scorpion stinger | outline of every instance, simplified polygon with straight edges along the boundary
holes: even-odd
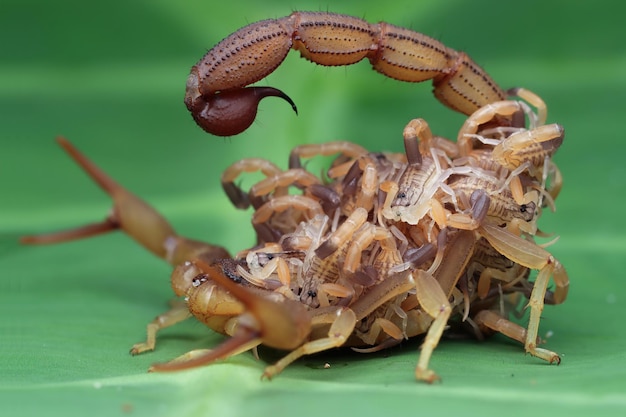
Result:
[[[241,89],[228,90],[212,95],[204,97],[195,92],[198,88],[194,90],[188,89],[185,102],[196,123],[205,130],[219,136],[231,136],[240,133],[248,128],[256,118],[258,104],[263,98],[272,96],[281,98],[289,103],[296,114],[298,113],[297,108],[292,99],[280,90],[270,87],[249,87]]]

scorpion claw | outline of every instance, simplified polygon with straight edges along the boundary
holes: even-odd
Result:
[[[215,283],[228,291],[243,304],[245,305],[250,314],[240,316],[239,328],[241,332],[247,331],[266,345],[278,349],[289,350],[297,348],[306,340],[311,330],[311,321],[306,309],[301,303],[280,297],[278,302],[275,298],[276,294],[262,296],[246,288],[235,283],[224,275],[224,271],[219,264],[209,265],[201,259],[197,259],[193,262],[203,271],[208,274]]]
[[[52,244],[86,238],[112,231],[121,230],[154,254],[174,264],[178,264],[192,255],[197,256],[204,254],[210,259],[217,259],[229,257],[228,251],[218,246],[206,244],[179,236],[165,218],[147,203],[117,183],[76,148],[66,138],[58,137],[57,142],[78,165],[84,170],[86,174],[110,196],[113,201],[113,207],[110,214],[101,222],[94,223],[69,230],[46,234],[25,236],[19,240],[24,244]]]
[[[297,108],[292,99],[282,91],[272,87],[250,87],[222,91],[211,95],[187,94],[184,101],[197,124],[209,133],[219,136],[233,136],[245,131],[255,120],[259,103],[263,98],[272,96],[281,98],[288,102],[297,115]]]

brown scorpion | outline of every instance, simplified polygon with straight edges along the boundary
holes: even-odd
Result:
[[[552,255],[534,242],[539,205],[553,205],[561,187],[561,175],[551,158],[564,137],[559,125],[546,125],[546,107],[540,99],[522,88],[505,92],[463,52],[455,51],[428,36],[383,22],[371,24],[359,18],[331,13],[295,12],[286,17],[255,22],[224,38],[193,67],[187,81],[185,103],[198,125],[213,135],[230,136],[244,132],[254,121],[260,100],[269,96],[281,97],[297,112],[296,104],[282,91],[272,87],[247,87],[274,72],[293,48],[309,61],[326,66],[350,65],[367,58],[376,71],[399,81],[418,82],[432,79],[436,98],[450,108],[469,116],[456,143],[434,136],[421,118],[411,121],[404,130],[406,154],[372,153],[355,144],[343,142],[299,146],[292,151],[287,172],[265,159],[238,160],[222,175],[222,187],[237,208],[253,207],[252,224],[257,233],[257,245],[233,257],[222,247],[181,237],[156,211],[108,177],[64,139],[59,139],[60,146],[113,198],[114,208],[105,221],[68,231],[22,238],[22,242],[34,244],[62,242],[120,229],[173,266],[172,285],[175,294],[186,299],[148,324],[146,341],[134,345],[130,353],[137,354],[155,349],[157,331],[192,316],[231,338],[211,351],[196,351],[165,364],[157,364],[151,369],[161,371],[183,369],[222,359],[262,344],[290,352],[265,370],[265,377],[275,376],[298,357],[335,347],[350,346],[367,353],[397,344],[404,338],[425,334],[425,340],[415,374],[418,379],[431,382],[439,377],[429,368],[429,359],[451,318],[474,323],[480,333],[500,332],[525,344],[526,351],[551,363],[560,361],[558,354],[536,346],[540,315],[545,300],[560,304],[566,297],[569,280],[563,267]],[[531,313],[528,329],[512,323],[494,310],[504,297],[528,296]],[[340,153],[324,180],[303,169],[301,158]],[[267,177],[245,192],[234,183],[240,174],[258,170]],[[536,105],[537,115],[516,101],[504,101],[512,94]],[[540,271],[534,283],[527,280],[531,269]],[[557,287],[553,294],[546,289],[551,276]],[[524,112],[531,122],[525,129]]]

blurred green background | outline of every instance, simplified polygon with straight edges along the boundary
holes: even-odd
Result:
[[[201,1],[82,1],[4,0],[0,5],[0,335],[0,415],[39,415],[264,416],[283,415],[318,416],[349,412],[353,415],[517,415],[558,413],[562,415],[621,414],[626,408],[626,340],[624,323],[626,237],[621,212],[625,202],[626,178],[623,118],[626,86],[625,7],[610,1],[580,2],[532,0],[524,2],[476,1],[365,1],[339,6],[311,1]],[[567,139],[555,158],[566,180],[556,213],[545,213],[539,227],[562,236],[550,249],[569,270],[572,291],[565,304],[544,309],[541,333],[551,332],[547,347],[563,354],[562,366],[549,366],[523,354],[523,348],[497,336],[485,343],[446,340],[438,347],[431,363],[444,382],[429,387],[412,379],[419,341],[374,356],[347,352],[304,358],[271,382],[259,380],[264,364],[246,353],[219,364],[188,372],[158,375],[145,373],[150,363],[167,360],[194,348],[213,346],[222,339],[194,321],[163,331],[156,352],[132,358],[127,350],[144,336],[145,324],[165,309],[170,296],[169,267],[120,234],[51,247],[21,247],[15,243],[19,235],[59,229],[103,218],[110,202],[55,145],[54,136],[63,134],[116,179],[160,209],[182,234],[226,245],[233,252],[253,243],[248,213],[231,208],[218,183],[223,168],[243,157],[263,157],[285,166],[289,150],[296,144],[348,139],[374,150],[402,150],[401,130],[411,117],[424,117],[435,132],[453,138],[464,118],[444,108],[432,96],[430,83],[410,85],[383,78],[363,63],[352,67],[325,69],[291,55],[275,73],[259,84],[280,87],[296,101],[301,115],[296,117],[282,100],[263,101],[257,121],[246,133],[230,140],[208,136],[194,124],[182,102],[188,69],[217,41],[249,22],[287,15],[293,10],[333,11],[412,28],[466,52],[504,87],[524,86],[540,94],[549,105],[549,121],[563,124]]]

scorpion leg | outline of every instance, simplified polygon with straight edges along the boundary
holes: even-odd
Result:
[[[422,309],[435,320],[420,320],[424,325],[430,324],[429,328],[422,346],[420,356],[415,373],[417,379],[431,383],[437,380],[438,376],[427,366],[433,351],[440,339],[451,313],[452,309],[447,297],[438,280],[430,274],[417,268],[412,274],[406,271],[390,276],[379,284],[371,288],[369,292],[365,294],[352,304],[351,308],[355,313],[358,321],[367,316],[383,304],[397,296],[415,289],[417,300]],[[458,270],[453,272],[457,274]]]
[[[144,342],[137,343],[131,348],[130,352],[133,356],[148,351],[152,351],[155,349],[157,332],[162,329],[172,326],[191,317],[191,314],[184,302],[175,302],[171,309],[159,315],[151,322],[147,326],[146,330],[147,334],[146,341]]]
[[[458,230],[449,240],[446,244],[442,262],[439,267],[433,274],[434,278],[438,281],[446,296],[450,297],[451,294],[461,276],[464,272],[474,252],[476,241],[475,235],[472,231],[462,230]]]
[[[518,266],[509,269],[503,270],[491,267],[487,267],[482,270],[478,279],[476,287],[476,293],[480,299],[485,299],[489,294],[491,287],[491,281],[496,280],[500,281],[504,284],[503,288],[511,285],[525,278],[527,274],[527,268]]]
[[[452,311],[449,299],[474,252],[475,240],[474,233],[470,231],[459,230],[450,240],[447,244],[443,262],[433,275],[418,269],[413,273],[416,285],[417,300],[422,309],[433,319],[423,342],[419,359],[415,372],[416,378],[431,383],[439,379],[437,375],[428,365],[433,352],[439,342]]]
[[[402,330],[390,320],[378,316],[373,322],[367,332],[359,335],[359,338],[367,345],[373,346],[370,348],[351,348],[353,351],[361,353],[371,353],[379,351],[398,344],[405,336]],[[381,332],[382,334],[389,336],[376,345],[376,341],[380,338]]]
[[[338,229],[331,234],[315,251],[315,253],[320,259],[324,259],[332,254],[347,241],[352,238],[354,234],[367,220],[368,214],[367,210],[361,207],[357,207],[353,212],[341,225]]]
[[[517,324],[512,322],[496,313],[495,311],[489,310],[483,310],[476,314],[476,315],[473,319],[477,325],[481,328],[483,333],[488,332],[489,330],[498,332],[506,336],[523,344],[526,342],[528,330]]]
[[[330,312],[325,309],[318,309],[313,314],[312,321],[312,325],[330,324],[327,337],[316,339],[303,344],[275,363],[265,368],[263,378],[270,379],[281,372],[287,366],[302,356],[316,353],[342,346],[351,334],[357,322],[355,313],[350,309],[346,307],[333,307]]]
[[[339,153],[351,159],[355,159],[369,152],[361,146],[351,142],[343,141],[335,141],[319,144],[305,144],[296,146],[290,153],[289,160],[289,169],[302,168],[302,163],[301,158],[309,158],[317,156],[328,156]],[[331,178],[337,177],[344,174],[344,173],[331,176]]]
[[[521,98],[529,103],[534,106],[537,110],[537,120],[535,124],[536,126],[531,125],[531,127],[535,127],[545,125],[547,118],[547,107],[544,101],[538,95],[531,91],[521,87],[512,88],[507,91],[507,94],[511,96],[516,96]]]
[[[524,267],[539,270],[529,301],[530,316],[525,343],[525,348],[528,353],[552,363],[560,363],[560,355],[546,349],[537,348],[536,343],[541,314],[545,301],[549,279],[553,277],[556,287],[554,298],[555,304],[563,302],[567,296],[569,281],[567,274],[563,266],[549,252],[532,242],[524,239],[496,226],[485,224],[478,229],[480,234],[487,239],[492,246],[503,255]]]
[[[117,183],[81,153],[66,139],[58,136],[57,142],[112,199],[114,204],[111,214],[103,221],[71,230],[39,235],[25,236],[21,238],[21,242],[27,244],[44,244],[57,243],[94,236],[103,233],[120,229],[151,252],[175,265],[191,257],[201,255],[209,260],[229,258],[228,252],[222,247],[184,238],[178,235],[166,220],[156,211],[144,201],[121,186]]]
[[[445,293],[437,280],[431,275],[421,270],[417,270],[414,274],[417,295],[420,306],[429,315],[434,319],[428,330],[421,348],[421,352],[419,358],[415,371],[416,379],[431,383],[439,379],[438,375],[428,367],[431,356],[441,337],[452,311],[452,308]]]
[[[264,179],[253,185],[250,190],[251,194],[256,197],[267,195],[277,190],[284,189],[290,186],[295,186],[299,188],[306,188],[315,185],[321,185],[321,182],[319,178],[313,174],[303,169],[290,169]]]
[[[481,126],[491,121],[497,117],[508,119],[513,119],[518,114],[523,114],[523,108],[520,102],[508,100],[491,103],[479,109],[469,116],[459,131],[457,138],[457,143],[461,156],[466,156],[470,154],[473,148],[473,139],[479,130]]]

